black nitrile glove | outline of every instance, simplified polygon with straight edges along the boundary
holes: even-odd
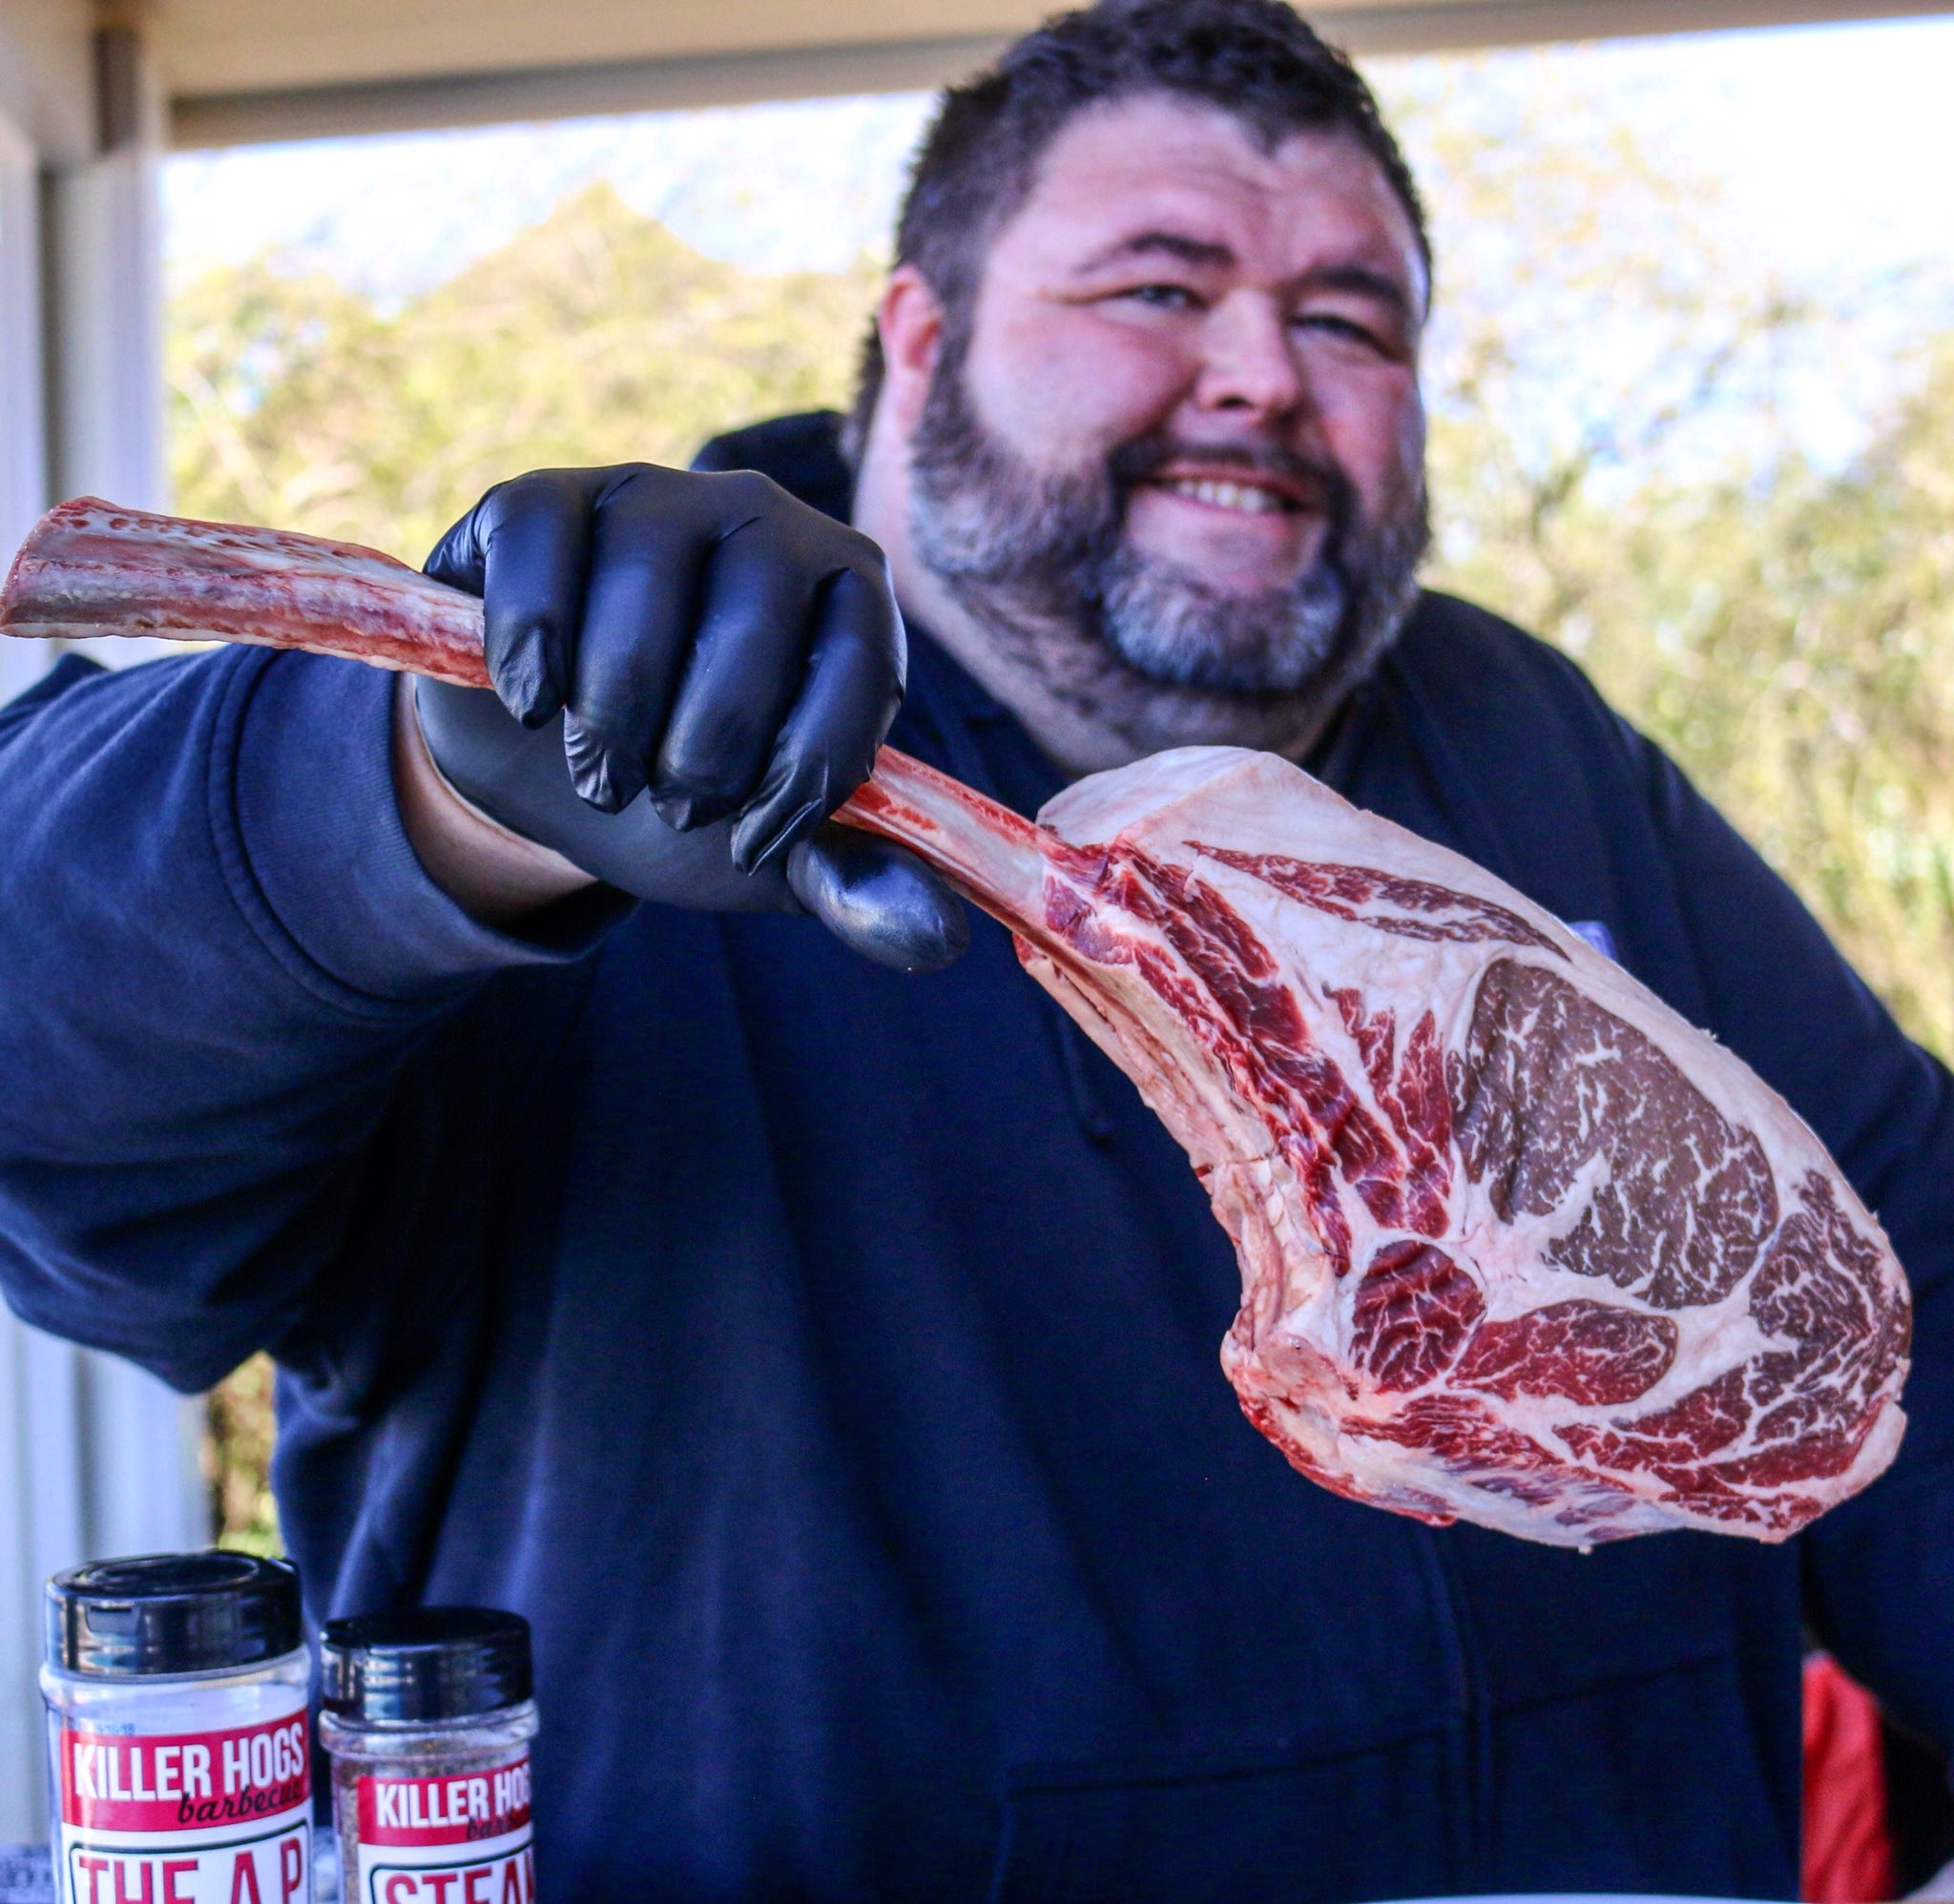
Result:
[[[495,693],[420,679],[416,700],[432,758],[460,793],[490,816],[612,884],[641,897],[699,910],[808,910],[855,950],[905,970],[938,969],[964,950],[968,920],[950,890],[903,848],[824,820],[865,778],[902,697],[905,645],[883,558],[872,543],[751,472],[700,474],[631,464],[608,469],[537,471],[496,486],[444,536],[426,565],[428,575],[484,597],[486,654]]]

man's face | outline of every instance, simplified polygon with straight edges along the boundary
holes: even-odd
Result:
[[[1029,198],[993,241],[968,324],[950,323],[913,437],[913,532],[921,557],[967,595],[988,590],[1018,608],[1088,626],[1137,673],[1157,681],[1248,694],[1293,693],[1403,608],[1424,539],[1423,425],[1416,361],[1427,286],[1411,223],[1377,163],[1343,135],[1302,133],[1265,153],[1245,125],[1216,109],[1153,95],[1084,113],[1054,140]]]

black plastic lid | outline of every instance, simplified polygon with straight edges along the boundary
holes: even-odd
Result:
[[[475,1607],[427,1607],[332,1620],[322,1629],[322,1706],[336,1716],[353,1721],[415,1723],[469,1717],[528,1701],[532,1693],[530,1625],[518,1614]]]
[[[286,1655],[303,1644],[299,1574],[289,1563],[219,1549],[196,1553],[153,1555],[95,1562],[53,1576],[46,1586],[46,1657],[51,1666],[71,1672],[114,1678],[190,1673],[249,1667]]]

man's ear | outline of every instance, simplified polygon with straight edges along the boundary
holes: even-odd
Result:
[[[877,322],[883,359],[883,384],[879,401],[906,440],[920,415],[934,371],[944,333],[944,311],[934,292],[916,266],[904,263],[893,272],[878,304]]]

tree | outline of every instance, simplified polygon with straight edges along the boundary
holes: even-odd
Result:
[[[1392,102],[1432,201],[1440,292],[1428,367],[1437,549],[1426,578],[1510,615],[1580,659],[1611,699],[1669,750],[1802,897],[1916,1037],[1954,1056],[1954,797],[1944,766],[1954,755],[1954,339],[1918,338],[1893,403],[1847,469],[1821,471],[1801,448],[1797,415],[1803,379],[1838,375],[1867,347],[1852,325],[1851,289],[1826,309],[1757,270],[1713,188],[1654,167],[1600,101],[1549,61],[1486,84],[1486,62],[1449,62]]]
[[[174,475],[179,507],[196,515],[302,527],[416,558],[490,484],[527,467],[643,460],[682,464],[711,432],[764,415],[845,402],[855,349],[879,280],[866,265],[845,274],[755,275],[702,257],[599,183],[464,272],[390,315],[339,283],[265,259],[210,272],[177,291],[171,311]]]

